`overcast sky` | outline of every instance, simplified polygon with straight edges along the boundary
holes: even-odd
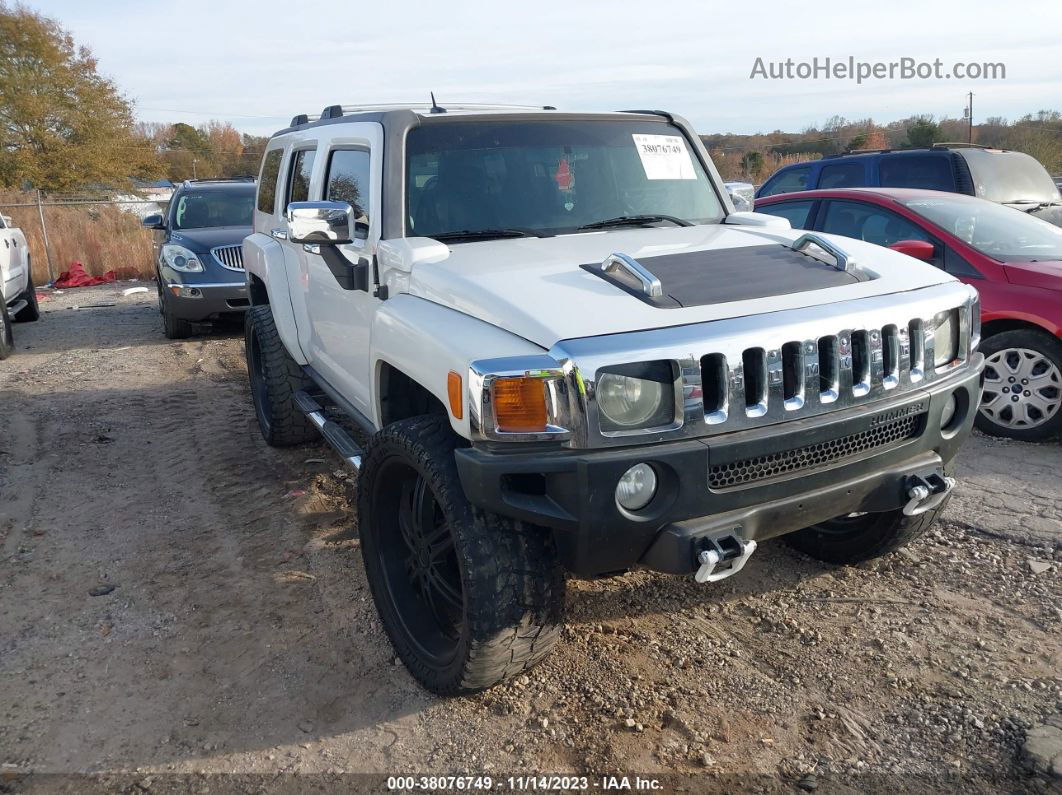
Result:
[[[245,131],[265,134],[285,125],[295,113],[318,112],[327,104],[424,100],[433,89],[441,105],[456,100],[556,105],[563,109],[666,108],[688,117],[701,132],[797,131],[836,115],[886,122],[918,112],[959,117],[968,91],[974,91],[975,120],[997,115],[1012,118],[1044,108],[1062,109],[1062,1],[1044,0],[1001,5],[997,0],[965,0],[960,4],[879,2],[858,11],[859,3],[708,2],[538,1],[505,8],[503,3],[306,0],[203,1],[28,0],[29,5],[55,18],[97,54],[101,68],[135,104],[141,120],[199,123],[218,117]],[[755,61],[808,60],[814,57],[871,61],[942,59],[948,71],[954,62],[1003,62],[1006,80],[815,81],[749,79]]]

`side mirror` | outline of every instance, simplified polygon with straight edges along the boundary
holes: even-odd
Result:
[[[322,201],[293,202],[288,205],[286,215],[288,226],[288,238],[291,242],[326,245],[335,245],[349,243],[358,238],[364,239],[367,235],[367,224],[355,221],[353,208],[348,202]]]
[[[142,220],[142,225],[147,228],[154,229],[161,229],[165,228],[165,224],[164,217],[160,214],[154,214],[146,216]]]
[[[747,211],[752,211],[755,199],[754,194],[755,188],[751,183],[741,182],[725,182],[724,186],[727,192],[730,197],[736,211],[742,212]]]
[[[890,249],[925,262],[931,262],[935,255],[935,247],[931,242],[916,240],[902,240],[888,246],[889,250]]]

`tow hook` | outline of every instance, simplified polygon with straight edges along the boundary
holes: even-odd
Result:
[[[715,582],[725,579],[741,571],[757,547],[756,540],[745,540],[732,533],[718,538],[705,538],[700,541],[701,548],[697,555],[697,561],[700,565],[695,575],[695,579],[698,583]],[[720,570],[722,564],[729,564]]]
[[[919,515],[935,508],[939,505],[955,486],[955,479],[934,472],[927,475],[913,475],[908,478],[905,484],[905,489],[908,500],[902,512],[909,517]]]

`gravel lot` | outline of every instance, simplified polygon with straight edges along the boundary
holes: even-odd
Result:
[[[1049,791],[1061,781],[1031,775],[1023,751],[1027,733],[1062,710],[1062,444],[1024,445],[974,436],[959,458],[957,497],[935,530],[899,555],[856,568],[835,568],[812,561],[777,543],[763,544],[742,575],[712,587],[643,572],[569,587],[569,623],[558,651],[531,675],[472,698],[443,701],[423,692],[396,662],[368,596],[350,499],[354,486],[326,445],[277,452],[263,445],[245,386],[242,334],[229,330],[178,343],[163,339],[152,293],[122,297],[123,284],[50,296],[41,323],[16,326],[16,352],[0,369],[0,790],[82,790],[87,782],[32,774],[98,773],[93,784],[149,791],[197,781],[214,789],[356,783],[349,773],[632,774],[666,777],[666,787],[776,791]],[[208,774],[235,772],[260,777],[213,779]]]

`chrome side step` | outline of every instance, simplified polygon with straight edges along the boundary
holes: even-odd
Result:
[[[20,299],[7,307],[10,315],[13,320],[14,315],[21,311],[28,306],[28,301],[25,299]]]
[[[355,471],[360,471],[364,453],[362,449],[341,425],[326,416],[323,408],[314,397],[304,391],[297,391],[294,396],[297,405],[306,415],[309,420],[318,428],[325,439]]]

